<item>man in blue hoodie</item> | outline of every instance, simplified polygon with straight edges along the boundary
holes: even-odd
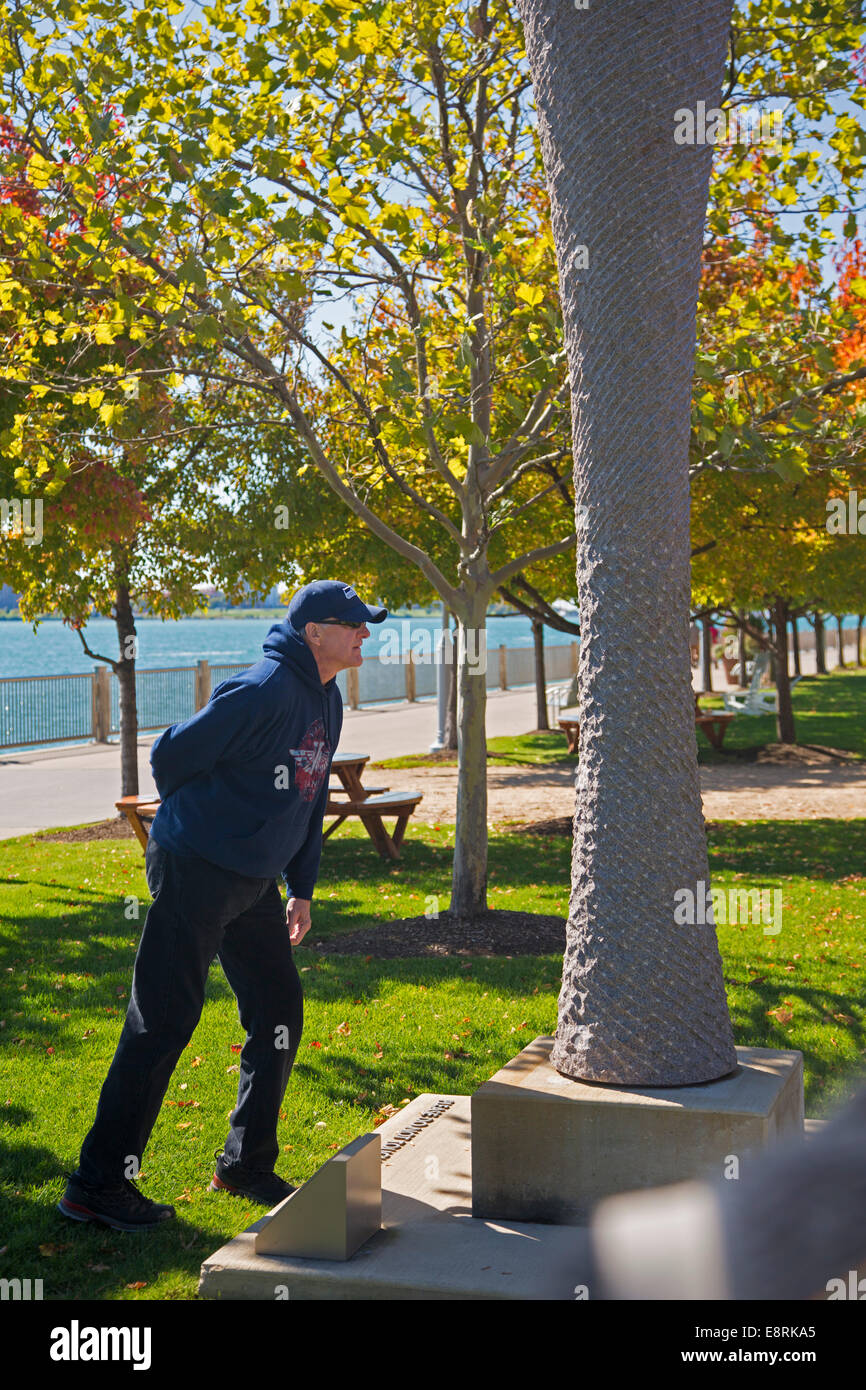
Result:
[[[318,873],[331,762],[342,730],[342,703],[336,673],[362,664],[361,642],[370,635],[367,622],[383,622],[388,610],[366,606],[348,584],[320,579],[293,596],[286,620],[271,626],[259,661],[217,687],[204,709],[158,736],[151,749],[151,766],[161,802],[151,828],[144,865],[152,899],[136,956],[130,1002],[119,1044],[101,1092],[96,1117],[58,1207],[68,1217],[130,1231],[152,1228],[175,1214],[172,1206],[145,1199],[133,1182],[175,1066],[199,1021],[210,963],[216,955],[235,994],[247,1036],[241,1055],[237,1103],[211,1186],[272,1206],[295,1189],[273,1171],[278,1154],[277,1118],[302,1033],[303,995],[292,951],[310,928],[310,906]],[[283,876],[288,894],[285,913],[275,876]]]

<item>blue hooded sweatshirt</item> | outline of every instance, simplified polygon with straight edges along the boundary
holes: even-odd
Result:
[[[271,626],[263,645],[264,656],[247,669],[221,683],[198,713],[164,731],[152,745],[150,759],[154,781],[162,800],[150,830],[158,845],[181,854],[194,853],[220,866],[253,877],[284,876],[289,895],[311,900],[318,873],[330,769],[342,728],[342,700],[335,677],[323,685],[313,654],[287,619]]]

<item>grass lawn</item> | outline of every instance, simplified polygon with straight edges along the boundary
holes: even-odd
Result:
[[[826,746],[851,752],[860,758],[866,758],[866,669],[834,672],[822,677],[804,677],[792,693],[798,743]],[[521,765],[544,766],[577,764],[577,755],[568,755],[564,734],[558,730],[492,738],[488,741],[488,760],[491,765]],[[775,715],[740,716],[729,725],[722,751],[714,749],[702,731],[696,731],[698,759],[701,764],[723,763],[777,741]],[[456,754],[440,755],[418,754],[389,759],[369,766],[394,769],[430,766],[457,766]],[[705,696],[700,703],[704,709],[723,708],[722,696]]]
[[[235,1002],[219,967],[213,967],[203,1018],[171,1081],[145,1160],[141,1189],[176,1205],[179,1220],[151,1234],[125,1235],[65,1221],[54,1208],[93,1116],[100,1087],[122,1025],[138,937],[149,900],[140,849],[135,842],[52,843],[29,836],[0,843],[0,1144],[0,1276],[43,1278],[45,1298],[187,1299],[195,1295],[199,1267],[204,1257],[263,1213],[261,1207],[206,1191],[237,1089],[236,1051],[244,1041]],[[305,988],[305,1028],[282,1114],[280,1172],[299,1183],[334,1151],[422,1091],[469,1094],[533,1037],[554,1031],[562,957],[387,959],[317,954],[316,940],[422,911],[431,894],[447,906],[453,826],[411,826],[400,866],[383,867],[360,827],[342,831],[326,844],[309,945],[295,952]],[[718,928],[737,1043],[801,1049],[806,1057],[806,1113],[816,1116],[854,1088],[866,1057],[866,878],[850,869],[866,863],[866,821],[720,823],[709,829],[714,886],[780,887],[783,895],[783,930],[764,936],[762,924]],[[490,905],[564,915],[567,910],[570,840],[503,833],[490,838]]]

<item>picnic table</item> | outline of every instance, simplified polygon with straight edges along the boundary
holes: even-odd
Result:
[[[699,703],[701,696],[705,692],[695,691],[695,713],[696,727],[702,730],[714,748],[721,750],[729,723],[736,717],[736,713],[726,713],[722,711],[710,711],[702,710]]]
[[[695,696],[695,713],[696,727],[703,731],[713,747],[721,750],[729,723],[737,716],[733,713],[702,710],[699,703],[700,697],[706,692],[696,691]],[[580,727],[579,718],[579,709],[575,707],[560,711],[559,727],[566,735],[569,754],[578,752]]]
[[[579,721],[579,710],[576,706],[560,710],[558,723],[560,728],[566,735],[569,754],[578,752],[580,726]]]
[[[325,814],[337,817],[323,832],[323,839],[328,838],[349,817],[358,817],[382,857],[394,860],[399,859],[399,851],[408,821],[422,798],[422,792],[390,792],[388,787],[363,786],[362,774],[370,755],[350,752],[334,754],[332,769],[338,779],[338,784],[329,784]],[[126,816],[143,848],[146,849],[151,823],[161,803],[159,798],[129,795],[115,802],[117,810]],[[386,815],[396,817],[394,830],[389,834],[382,819]]]
[[[357,815],[382,858],[399,859],[399,851],[408,821],[422,798],[422,793],[409,791],[391,792],[388,787],[363,786],[361,777],[370,755],[347,752],[334,754],[331,770],[338,776],[340,786],[330,785],[325,814],[337,817],[323,832],[323,839],[327,838],[350,817]],[[382,819],[386,815],[396,817],[394,830],[389,834]]]

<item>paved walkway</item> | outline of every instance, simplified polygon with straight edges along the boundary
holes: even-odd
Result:
[[[0,752],[0,839],[28,833],[35,830],[102,820],[116,815],[114,801],[120,796],[119,745],[96,745],[91,743],[52,750]],[[373,760],[427,751],[437,735],[437,708],[435,700],[345,710],[340,750],[369,753]],[[488,737],[523,732],[536,726],[535,695],[532,689],[503,692],[489,691],[487,713]],[[147,751],[157,733],[140,738],[139,773],[141,795],[155,794]]]
[[[109,745],[86,744],[39,751],[0,752],[0,840],[46,828],[100,821],[116,815],[114,803],[120,793],[119,752],[116,743]],[[845,818],[866,816],[866,764],[812,766],[732,763],[700,769],[705,819],[804,818]],[[374,760],[427,751],[436,736],[437,708],[433,700],[345,710],[341,750],[367,752]],[[488,820],[528,821],[573,814],[573,774],[572,770],[490,767],[488,777]],[[451,767],[389,771],[385,779],[393,790],[412,787],[424,791],[424,800],[416,814],[421,821],[454,821],[457,773]],[[535,697],[533,689],[488,692],[487,730],[490,737],[529,730],[535,727]],[[154,794],[147,751],[157,734],[144,736],[140,741],[139,773],[141,794]],[[714,670],[714,688],[724,688],[719,667]]]

